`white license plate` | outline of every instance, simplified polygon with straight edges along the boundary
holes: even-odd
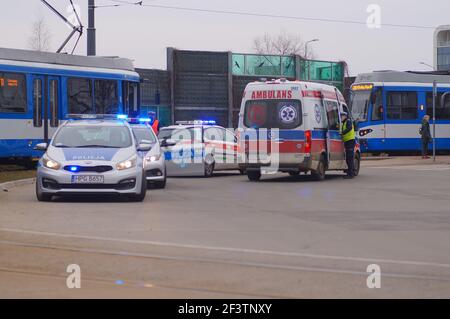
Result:
[[[72,183],[75,184],[103,184],[104,182],[104,176],[100,175],[73,175],[72,178]]]

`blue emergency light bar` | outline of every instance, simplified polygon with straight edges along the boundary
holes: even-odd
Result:
[[[117,117],[117,119],[126,120],[128,119],[128,116],[124,114],[118,114]]]

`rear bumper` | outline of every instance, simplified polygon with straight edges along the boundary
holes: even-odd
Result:
[[[271,163],[267,164],[263,163],[239,163],[239,169],[244,170],[260,170],[261,168],[266,169],[276,169],[279,171],[289,172],[290,171],[308,171],[312,169],[313,165],[313,161],[310,155],[305,155],[301,161],[297,163],[280,163],[277,165],[272,165]]]

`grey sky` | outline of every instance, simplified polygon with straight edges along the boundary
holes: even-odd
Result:
[[[166,47],[171,46],[182,49],[251,52],[253,39],[267,32],[276,34],[283,30],[287,32],[301,35],[304,40],[319,38],[320,42],[311,45],[318,59],[331,60],[344,60],[348,62],[351,74],[383,69],[412,70],[430,70],[418,62],[433,63],[432,46],[433,29],[419,29],[384,27],[374,30],[362,25],[356,25],[271,18],[251,17],[195,12],[189,12],[133,6],[124,6],[116,8],[97,8],[97,55],[118,55],[134,59],[137,67],[159,68],[166,69]],[[229,0],[225,1],[213,0],[147,0],[146,3],[200,8],[206,9],[253,12],[257,13],[358,21],[365,22],[368,16],[366,12],[367,6],[372,3],[379,4],[382,9],[382,23],[434,26],[450,23],[450,1],[446,0],[329,0],[309,1]],[[46,18],[52,33],[52,49],[56,49],[70,31],[65,25],[38,0],[0,0],[0,28],[2,32],[0,47],[26,48],[32,22],[40,14]],[[87,28],[87,0],[73,0],[81,6],[83,23]],[[69,0],[48,0],[64,13],[68,4]],[[84,34],[75,54],[86,54],[86,38]],[[96,0],[97,5],[113,4],[108,0]]]

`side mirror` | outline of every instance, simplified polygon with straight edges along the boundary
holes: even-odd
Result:
[[[143,152],[147,152],[151,150],[152,146],[151,144],[141,143],[140,143],[137,148],[137,151]]]
[[[38,143],[34,148],[34,150],[42,151],[46,151],[48,147],[48,144],[46,143]]]
[[[176,141],[175,141],[171,139],[163,139],[162,141],[161,139],[160,146],[163,147],[168,147],[175,146],[177,144]]]

